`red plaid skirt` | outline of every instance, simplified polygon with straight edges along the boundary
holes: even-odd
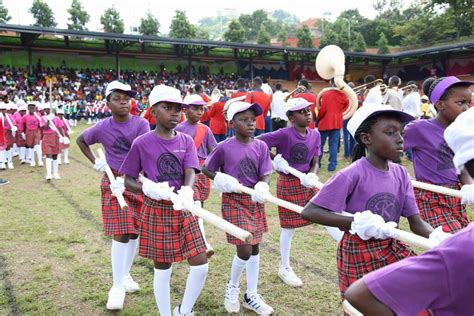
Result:
[[[143,203],[143,194],[136,194],[126,190],[123,195],[128,206],[128,210],[122,211],[116,197],[112,195],[110,188],[110,182],[108,176],[104,174],[101,181],[101,193],[102,210],[103,226],[105,234],[108,235],[139,234],[139,223],[140,215]],[[119,176],[119,172],[113,171],[115,176]]]
[[[32,148],[36,145],[40,144],[41,138],[41,133],[40,129],[36,129],[38,130],[26,130],[26,139],[25,143],[27,147]]]
[[[365,241],[361,239],[356,235],[345,232],[338,246],[337,253],[337,262],[339,282],[340,291],[342,296],[350,285],[368,273],[410,256],[417,255],[407,245],[397,240],[393,239],[378,240],[372,239]]]
[[[236,245],[255,245],[262,242],[263,233],[268,231],[268,229],[265,212],[264,204],[256,203],[252,201],[250,195],[242,193],[243,194],[235,193],[222,193],[222,214],[224,219],[237,226],[253,234],[253,238],[249,244],[231,235],[226,233],[228,243]]]
[[[5,130],[4,136],[5,135],[6,150],[8,150],[12,147],[15,142],[15,138],[14,138],[11,130]]]
[[[15,140],[18,147],[24,147],[26,143],[26,141],[22,138],[21,133],[22,135],[22,132],[18,130],[16,134],[16,138]]]
[[[194,200],[198,200],[202,202],[203,202],[209,198],[210,192],[210,180],[208,177],[201,173],[200,173],[196,175],[195,182],[193,187],[194,193]]]
[[[308,188],[302,185],[301,184],[299,179],[291,175],[283,175],[279,174],[277,181],[277,197],[279,198],[304,207],[307,203],[319,190],[315,188]],[[306,226],[312,224],[310,221],[303,219],[301,215],[295,212],[279,206],[278,208],[281,228],[296,228]]]
[[[454,233],[469,225],[469,221],[465,205],[461,205],[461,200],[458,198],[421,189],[417,188],[414,188],[414,192],[417,204],[420,211],[420,216],[434,228],[439,226],[443,226],[443,231]],[[461,186],[457,185],[442,185],[446,187],[459,190]]]
[[[43,155],[56,155],[60,153],[60,148],[59,137],[56,133],[52,133],[50,134],[43,134],[41,145]]]
[[[140,256],[162,263],[166,263],[179,262],[197,255],[206,251],[205,243],[198,224],[198,218],[185,211],[177,211],[173,209],[171,202],[167,201],[157,201],[144,196],[144,205],[141,218],[140,235],[140,243],[139,252]]]

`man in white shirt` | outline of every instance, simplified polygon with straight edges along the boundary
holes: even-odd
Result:
[[[261,88],[265,94],[269,95],[269,96],[271,99],[273,94],[273,90],[271,87],[268,83],[268,79],[267,77],[263,77],[262,79],[263,85],[262,83]],[[273,124],[271,118],[271,114],[272,110],[270,108],[270,111],[268,111],[267,115],[265,118],[265,133],[273,131],[272,130],[272,126]]]
[[[413,86],[413,88],[408,88],[410,89],[407,93],[403,99],[402,103],[403,107],[403,111],[418,119],[421,113],[421,97],[416,86],[416,82],[412,81],[411,81],[406,84],[409,86]]]
[[[279,129],[287,126],[288,119],[286,115],[286,104],[284,100],[284,94],[282,91],[282,84],[278,82],[275,86],[276,91],[273,94],[271,105],[271,110],[272,130],[275,131]]]

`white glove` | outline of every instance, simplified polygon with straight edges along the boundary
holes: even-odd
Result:
[[[311,188],[317,187],[319,181],[319,177],[314,173],[311,172],[307,174],[304,174],[299,178],[302,185],[306,187]]]
[[[25,140],[26,140],[26,135],[23,131],[21,134],[22,139]]]
[[[474,184],[471,184],[467,185],[463,185],[461,188],[462,197],[461,202],[463,204],[474,204]]]
[[[59,143],[64,144],[64,138],[66,137],[60,136],[59,137]]]
[[[275,156],[272,162],[274,167],[276,171],[281,172],[285,174],[288,174],[287,170],[286,172],[286,167],[289,167],[289,165],[287,161],[283,158],[281,154],[279,154]]]
[[[437,245],[439,244],[446,239],[452,235],[443,231],[442,226],[438,226],[437,228],[433,230],[433,231],[429,236],[429,240],[436,244]]]
[[[11,130],[14,135],[18,129],[18,127],[16,126],[11,126]]]
[[[52,121],[54,119],[55,115],[53,113],[49,113],[51,114],[46,115],[47,120]]]
[[[106,161],[105,157],[101,157],[103,158],[97,158],[95,159],[94,168],[97,171],[102,173],[105,172],[105,169],[107,165],[107,161]]]
[[[374,214],[369,210],[366,211],[355,213],[350,232],[352,234],[357,234],[361,239],[366,240],[371,238],[380,239],[385,239],[390,238],[390,229],[396,227],[397,223],[391,222],[385,223],[384,219],[380,215]]]
[[[68,145],[70,144],[70,141],[68,137],[64,136],[63,139],[63,144]]]
[[[112,192],[112,195],[116,196],[121,195],[123,194],[125,190],[124,179],[123,177],[116,177],[114,181],[110,184],[110,188]]]
[[[239,183],[237,179],[229,175],[219,172],[217,172],[213,182],[213,187],[218,190],[225,193],[240,193],[239,187]]]
[[[174,187],[169,187],[169,186],[168,182],[165,182],[155,183],[150,180],[146,179],[143,183],[142,190],[144,194],[152,199],[157,200],[171,200],[172,192],[173,194]]]
[[[259,203],[265,203],[270,193],[269,192],[269,186],[267,183],[259,181],[254,187],[254,192],[251,197],[252,201]]]
[[[187,210],[190,205],[194,205],[194,192],[192,188],[188,186],[183,186],[177,191],[177,195],[173,195],[171,196],[171,200],[173,203],[173,208],[176,210]]]

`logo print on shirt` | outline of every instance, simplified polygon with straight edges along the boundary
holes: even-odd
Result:
[[[162,153],[157,160],[157,169],[158,173],[157,180],[159,182],[171,180],[183,180],[184,176],[181,164],[177,157],[170,153]]]
[[[307,163],[307,159],[308,153],[309,151],[307,146],[303,143],[298,143],[294,145],[293,145],[290,150],[290,156],[288,161],[292,163],[301,164]]]
[[[119,155],[123,155],[128,153],[131,147],[131,143],[130,142],[126,137],[122,136],[116,138],[112,146],[112,152],[115,154]]]
[[[247,157],[243,158],[245,159],[240,160],[239,165],[240,172],[239,177],[258,178],[257,171],[254,161]]]
[[[439,171],[454,168],[454,165],[453,160],[454,154],[447,144],[444,140],[443,141],[439,146],[436,153],[439,160],[439,162],[437,166],[437,170]]]
[[[364,209],[372,211],[375,214],[377,214],[383,217],[385,221],[398,221],[397,213],[398,215],[401,211],[400,206],[395,196],[391,193],[385,192],[381,192],[383,193],[378,193],[374,195],[368,200]]]

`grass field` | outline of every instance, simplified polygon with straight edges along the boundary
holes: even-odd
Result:
[[[92,315],[107,314],[105,307],[108,289],[111,284],[110,239],[102,235],[101,224],[99,175],[80,153],[75,143],[75,138],[87,125],[79,125],[73,135],[70,165],[60,167],[61,180],[45,183],[43,168],[20,165],[15,159],[15,169],[0,173],[0,177],[9,179],[11,184],[0,187],[0,315]],[[336,245],[320,226],[314,225],[299,229],[293,238],[292,259],[293,268],[305,283],[302,288],[296,289],[286,286],[277,276],[279,261],[279,224],[276,206],[266,205],[269,229],[261,246],[261,261],[259,291],[279,315],[336,315],[341,313],[335,257]],[[216,315],[225,313],[223,306],[223,295],[235,249],[226,243],[224,233],[206,224],[207,237],[217,253],[209,261],[209,273],[205,287],[195,307],[197,314]],[[127,295],[123,315],[151,315],[157,313],[152,287],[153,277],[153,267],[150,261],[137,257],[132,270],[133,277],[141,286],[141,292]],[[183,294],[187,273],[187,263],[174,264],[171,291],[173,307],[179,304]],[[208,210],[220,215],[220,199],[214,190],[205,205]],[[324,182],[330,177],[324,170],[320,175]],[[276,178],[272,176],[271,187],[274,194]],[[349,163],[341,160],[338,169]],[[242,286],[245,290],[245,279]]]

